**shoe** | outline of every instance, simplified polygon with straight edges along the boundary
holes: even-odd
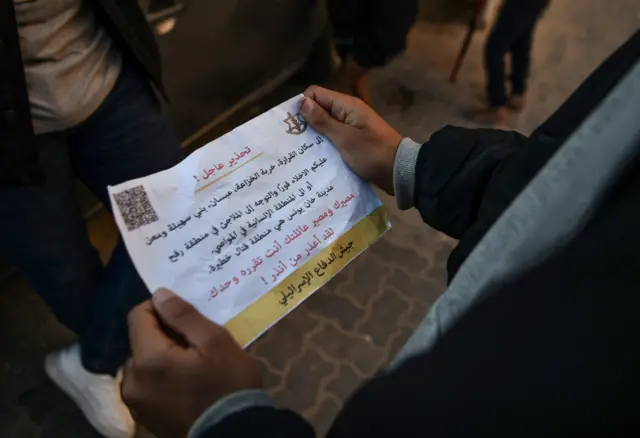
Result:
[[[71,397],[82,411],[89,422],[98,432],[108,438],[132,438],[135,434],[135,423],[127,407],[122,400],[120,388],[121,378],[121,373],[116,377],[88,372],[81,363],[80,348],[77,344],[50,354],[45,359],[45,370],[47,374],[67,395]]]

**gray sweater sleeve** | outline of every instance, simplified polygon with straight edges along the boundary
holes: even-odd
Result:
[[[393,171],[393,184],[398,208],[402,210],[411,209],[414,205],[415,177],[415,170],[418,154],[422,146],[406,136],[401,142],[397,151]]]
[[[273,406],[273,402],[267,393],[262,390],[255,389],[241,391],[231,394],[221,399],[212,405],[203,413],[199,417],[190,428],[187,438],[198,438],[206,431],[229,416],[248,408],[266,406]]]

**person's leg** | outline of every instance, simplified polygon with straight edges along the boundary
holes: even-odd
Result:
[[[512,86],[511,92],[514,94],[524,95],[526,91],[526,81],[528,77],[530,66],[530,53],[532,45],[533,34],[534,28],[532,27],[515,41],[511,49],[511,56],[512,66],[510,79]]]
[[[371,14],[371,9],[378,6],[367,4],[361,0],[327,0],[327,7],[330,21],[333,29],[334,42],[342,63],[337,73],[337,85],[338,91],[355,95],[371,106],[372,100],[366,77],[371,68],[360,65],[354,58],[353,53],[357,45],[356,38],[368,21]]]
[[[508,102],[505,80],[505,56],[520,39],[530,31],[538,16],[543,8],[528,3],[524,3],[519,0],[505,0],[495,24],[485,46],[485,66],[487,74],[487,84],[486,88],[489,105],[488,109],[479,113],[477,118],[484,122],[490,120],[500,122],[505,120],[508,112],[507,108]]]
[[[64,134],[50,134],[36,137],[40,161],[47,179],[44,185],[0,189],[0,248],[9,261],[25,273],[34,291],[39,294],[50,307],[57,319],[77,334],[82,333],[87,324],[90,308],[98,282],[102,277],[103,269],[97,253],[89,241],[84,222],[75,195],[75,182],[69,157],[67,140]]]
[[[110,208],[106,187],[131,179],[148,175],[170,167],[178,163],[181,158],[180,144],[169,120],[161,111],[161,107],[146,77],[134,67],[125,65],[114,89],[103,104],[89,119],[73,130],[70,136],[72,162],[77,175],[106,206]],[[129,311],[137,304],[150,296],[120,240],[106,268],[105,276],[98,286],[93,299],[89,322],[80,335],[80,343],[85,364],[106,373],[114,374],[130,355],[126,318]]]
[[[352,56],[348,55],[344,58],[341,70],[342,78],[342,87],[346,93],[352,94],[361,99],[370,106],[374,103],[367,82],[367,75],[370,70],[361,66],[354,60]]]
[[[84,221],[76,199],[75,180],[69,154],[69,148],[66,133],[36,136],[40,159],[46,178],[45,184],[38,186],[0,189],[0,247],[14,264],[26,273],[32,287],[48,304],[58,320],[81,336],[90,325],[97,291],[105,273],[97,253],[89,241]],[[54,382],[77,402],[91,424],[103,435],[110,438],[128,438],[134,435],[135,426],[127,409],[121,401],[119,383],[114,377],[102,374],[104,370],[89,363],[83,365],[78,347],[74,346],[49,354],[45,360],[45,371]]]
[[[507,96],[505,86],[505,56],[509,52],[513,39],[513,14],[510,12],[513,7],[509,0],[503,6],[487,40],[485,47],[484,60],[486,75],[486,90],[487,96],[490,106],[497,108],[505,106],[507,102]]]
[[[537,22],[542,10],[534,10],[522,17],[522,32],[519,37],[515,40],[511,48],[511,64],[512,64],[510,81],[512,86],[509,101],[509,106],[513,109],[520,111],[524,105],[524,96],[527,90],[527,80],[530,72],[531,54],[534,33]]]

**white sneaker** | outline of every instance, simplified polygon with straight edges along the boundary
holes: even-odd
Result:
[[[89,372],[83,367],[80,356],[80,348],[77,344],[50,354],[45,359],[45,370],[47,374],[65,393],[71,397],[82,411],[87,419],[96,430],[107,438],[132,438],[135,434],[135,423],[127,407],[122,400],[120,388],[121,378],[120,372],[116,378],[109,375],[94,374]]]

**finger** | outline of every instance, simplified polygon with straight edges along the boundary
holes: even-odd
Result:
[[[338,121],[344,123],[348,120],[348,115],[353,111],[355,105],[358,100],[348,95],[314,85],[306,89],[303,95],[318,103],[326,112]]]
[[[300,103],[300,112],[306,121],[315,131],[332,139],[336,134],[336,132],[339,128],[340,122],[336,120],[316,102],[309,97],[305,97]]]
[[[133,357],[140,358],[153,357],[159,352],[165,352],[176,345],[165,333],[162,329],[158,320],[151,300],[146,300],[129,312],[128,319],[129,335]]]
[[[179,297],[167,289],[158,289],[154,294],[152,299],[154,308],[163,322],[180,335],[191,345],[202,348],[207,348],[217,342],[230,336],[223,328],[207,319],[201,314],[190,304]]]

